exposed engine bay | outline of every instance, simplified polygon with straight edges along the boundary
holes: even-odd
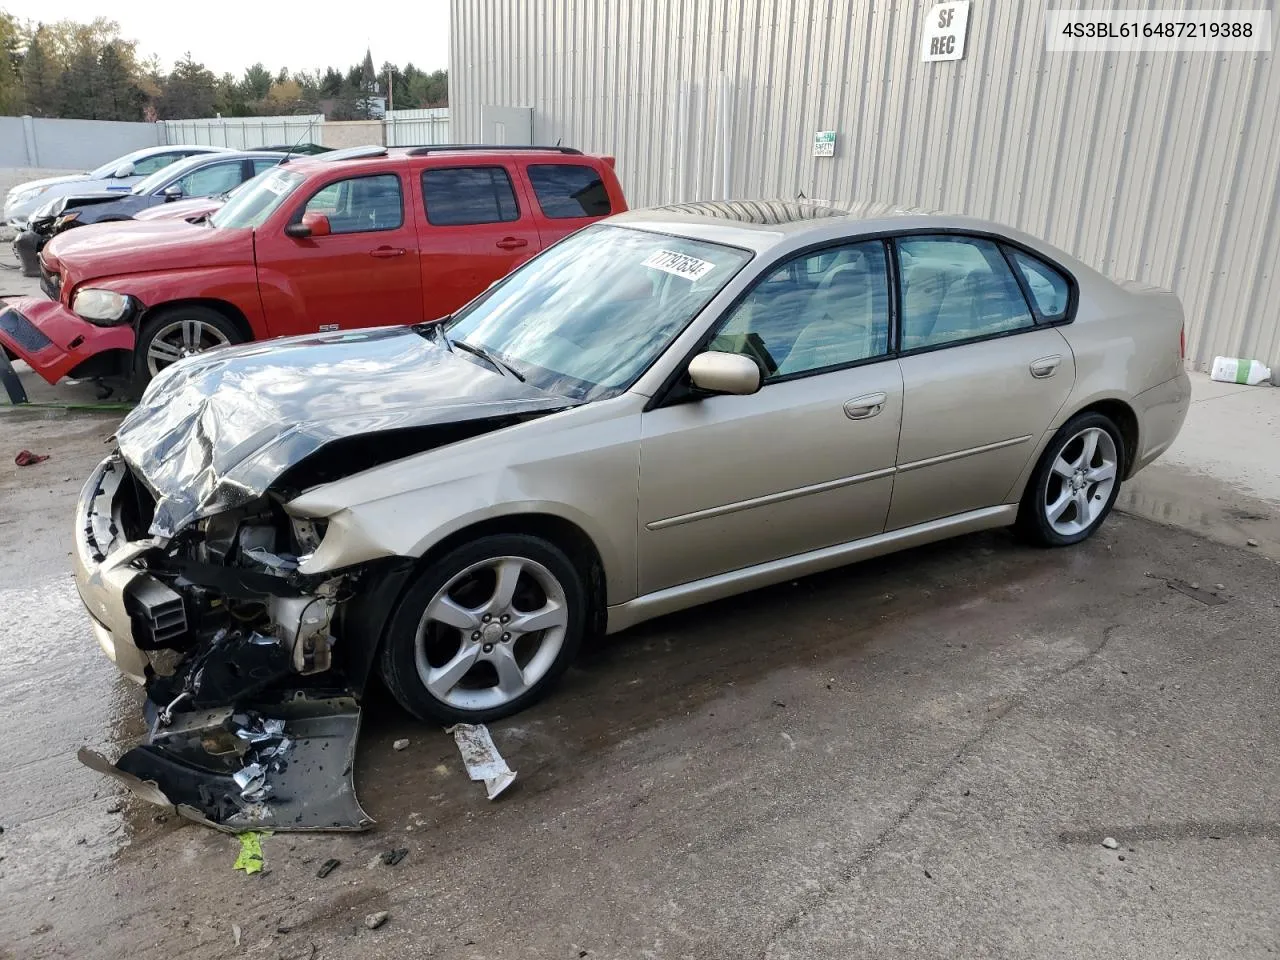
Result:
[[[359,717],[354,688],[365,679],[335,668],[335,632],[339,611],[358,591],[362,571],[311,577],[297,573],[298,561],[318,545],[323,527],[288,517],[272,494],[195,523],[168,540],[148,536],[154,500],[121,458],[110,458],[94,477],[84,536],[91,560],[99,563],[127,548],[134,572],[122,594],[134,645],[147,659],[141,673],[147,696],[148,739],[128,752],[108,772],[135,788],[144,783],[189,817],[230,829],[359,830],[371,823],[355,799],[352,775]],[[90,765],[101,770],[106,761],[93,755]]]

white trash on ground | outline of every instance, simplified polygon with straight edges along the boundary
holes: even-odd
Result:
[[[1211,379],[1217,381],[1253,385],[1271,381],[1272,373],[1270,368],[1257,361],[1243,358],[1233,358],[1217,356],[1214,360],[1211,371]]]
[[[470,778],[474,781],[485,781],[488,799],[493,800],[516,780],[516,775],[499,753],[485,724],[458,724],[447,728],[445,732],[454,736]]]

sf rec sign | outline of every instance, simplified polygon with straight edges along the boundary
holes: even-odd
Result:
[[[927,62],[946,61],[962,59],[964,55],[970,0],[957,0],[953,2],[936,4],[929,10],[922,39],[922,61]]]

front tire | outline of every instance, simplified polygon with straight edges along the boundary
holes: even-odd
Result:
[[[423,570],[408,588],[391,621],[380,659],[380,671],[392,695],[407,711],[426,721],[484,723],[514,714],[542,698],[565,671],[580,648],[589,611],[583,575],[557,546],[540,538],[519,533],[485,536],[452,550]]]
[[[223,314],[209,307],[190,305],[159,310],[142,325],[134,355],[134,383],[140,390],[163,368],[185,357],[219,346],[241,343],[245,339],[235,324]]]
[[[1065,546],[1083,541],[1095,532],[1110,512],[1119,493],[1120,483],[1126,468],[1124,444],[1119,430],[1110,418],[1095,411],[1076,415],[1059,430],[1043,453],[1024,494],[1017,522],[1018,532],[1028,541],[1046,546]]]

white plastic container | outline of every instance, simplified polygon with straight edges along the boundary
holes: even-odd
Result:
[[[1214,359],[1211,372],[1211,378],[1216,381],[1253,385],[1265,382],[1270,382],[1272,375],[1271,369],[1255,360],[1223,357],[1219,356]]]

